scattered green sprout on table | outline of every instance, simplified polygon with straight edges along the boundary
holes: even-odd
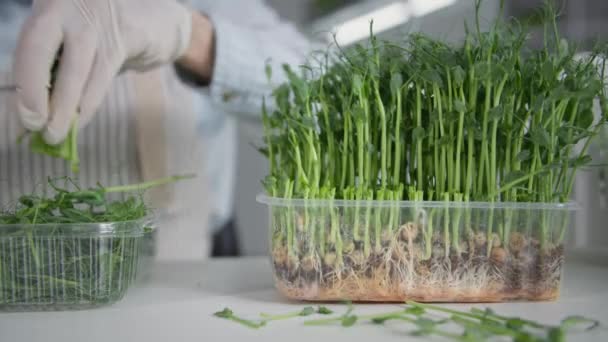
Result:
[[[316,310],[313,306],[308,306],[299,311],[285,314],[277,315],[272,315],[263,313],[259,315],[266,321],[273,321],[287,319],[297,317],[302,317],[309,316],[315,314],[327,315],[333,313],[331,310],[323,306],[319,306]]]
[[[324,306],[320,306],[316,309],[310,306],[308,306],[299,311],[283,314],[273,315],[262,313],[260,314],[261,320],[249,320],[236,316],[232,310],[228,308],[225,308],[221,311],[214,313],[214,316],[230,320],[250,328],[258,329],[266,325],[267,322],[274,321],[284,320],[297,317],[304,317],[316,314],[323,315],[329,315],[334,312]]]
[[[593,330],[600,326],[599,321],[580,316],[569,316],[562,320],[559,325],[550,325],[518,317],[503,316],[488,308],[484,309],[473,308],[468,311],[457,310],[446,307],[409,301],[401,310],[369,315],[355,315],[353,306],[349,303],[345,313],[332,317],[304,321],[304,326],[323,326],[339,324],[347,328],[359,324],[370,323],[376,325],[384,325],[391,321],[403,322],[415,328],[408,333],[413,336],[437,336],[456,341],[486,341],[496,337],[501,337],[516,341],[560,342],[566,340],[568,333]],[[265,326],[270,321],[264,318],[268,315],[261,315],[261,320],[250,320],[237,317],[231,309],[226,308],[222,311],[218,312],[213,316],[230,320],[250,328],[258,329]],[[298,312],[303,314],[293,313],[274,316],[284,318],[293,318],[312,315],[316,311],[311,307],[307,307]],[[316,312],[321,313],[321,306]],[[330,315],[331,310],[327,309]]]
[[[0,212],[0,310],[40,309],[70,306],[77,307],[95,306],[116,301],[122,297],[136,273],[139,243],[144,232],[153,229],[152,211],[144,201],[143,192],[151,188],[172,183],[194,177],[188,175],[168,177],[139,184],[110,187],[99,186],[87,189],[80,188],[71,178],[49,179],[47,193],[20,196],[17,203]],[[111,194],[118,194],[120,199],[111,199]]]
[[[434,272],[452,268],[450,258],[472,259],[472,254],[504,265],[528,246],[534,246],[534,257],[517,260],[525,268],[540,254],[547,267],[546,283],[556,282],[568,219],[546,210],[534,217],[532,212],[522,219],[525,210],[495,209],[501,203],[530,203],[563,204],[569,202],[577,171],[590,163],[589,146],[608,120],[608,104],[605,91],[606,48],[599,47],[583,60],[576,59],[577,48],[560,37],[555,12],[548,5],[544,14],[545,22],[544,48],[535,51],[527,47],[528,29],[515,21],[498,19],[487,33],[479,29],[481,0],[476,0],[477,20],[462,44],[455,46],[419,33],[409,34],[403,42],[380,41],[370,29],[369,42],[315,57],[298,72],[286,65],[284,71],[288,81],[273,90],[273,105],[263,105],[264,143],[260,150],[268,159],[270,173],[263,181],[267,196],[284,200],[301,199],[310,204],[323,199],[324,208],[309,206],[303,209],[289,205],[273,207],[273,258],[276,270],[286,289],[301,297],[313,275],[328,274],[333,277],[327,291],[341,287],[342,275],[351,274],[349,263],[371,265],[375,259],[389,260],[394,253],[411,269],[431,259]],[[424,222],[416,222],[417,213],[405,215],[398,207],[375,207],[374,202],[402,201],[445,203],[445,209],[427,210]],[[463,261],[454,273],[463,274],[480,265]],[[356,207],[338,208],[333,205],[335,200],[358,201]],[[487,210],[469,211],[465,206],[471,202],[488,204]],[[594,120],[593,105],[595,98],[601,102],[602,116]],[[450,204],[462,204],[462,210],[449,210]],[[410,222],[399,222],[401,216],[407,216]],[[414,260],[407,260],[407,253],[416,255]],[[576,154],[575,145],[583,146]]]
[[[235,322],[250,328],[257,329],[264,326],[267,323],[263,320],[259,322],[245,319],[239,317],[234,314],[233,311],[228,308],[226,308],[223,310],[215,313],[214,315],[217,317],[227,319]]]

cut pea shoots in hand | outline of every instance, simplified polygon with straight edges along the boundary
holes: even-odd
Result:
[[[73,121],[68,135],[64,141],[56,145],[50,145],[45,141],[41,132],[34,132],[30,134],[26,133],[20,136],[17,141],[20,144],[27,135],[29,135],[29,147],[31,152],[46,155],[64,160],[70,164],[71,171],[75,174],[79,173],[80,162],[78,152],[78,116],[76,116]],[[50,97],[54,85],[62,51],[61,47],[51,69],[51,75],[48,87]]]
[[[303,326],[335,326],[340,325],[345,328],[349,328],[359,324],[369,323],[380,326],[384,325],[390,321],[403,322],[413,329],[407,330],[410,336],[435,336],[454,341],[487,341],[497,338],[513,341],[566,342],[568,333],[589,331],[598,327],[600,322],[581,316],[570,316],[562,320],[559,325],[550,325],[518,317],[509,317],[501,315],[488,308],[484,309],[473,308],[469,311],[463,311],[441,306],[408,301],[406,306],[401,310],[369,315],[356,315],[352,304],[347,302],[347,309],[344,313],[330,317],[306,320]],[[261,314],[260,319],[254,320],[244,319],[237,316],[228,307],[213,316],[230,320],[248,327],[257,329],[267,325],[271,321],[315,315],[332,315],[334,311],[321,306],[316,309],[309,306],[298,311],[277,315]]]
[[[78,152],[78,120],[75,119],[67,137],[64,141],[57,145],[49,145],[44,139],[42,133],[38,132],[31,133],[29,140],[29,147],[31,152],[51,156],[51,157],[63,159],[70,164],[71,171],[75,174],[79,173],[80,162]],[[18,138],[18,143],[21,143],[27,133]]]

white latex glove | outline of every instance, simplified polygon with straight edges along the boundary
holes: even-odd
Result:
[[[100,105],[114,77],[120,72],[127,69],[144,70],[175,61],[185,53],[190,43],[192,24],[192,12],[174,0],[35,0],[31,15],[24,25],[16,51],[14,69],[18,95],[18,111],[24,126],[31,131],[43,131],[45,140],[51,144],[60,143],[66,137],[74,117],[79,113],[79,122],[82,127],[89,121]],[[50,102],[48,96],[50,70],[59,48],[63,42],[63,53]]]

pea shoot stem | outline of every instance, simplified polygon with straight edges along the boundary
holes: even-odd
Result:
[[[196,175],[177,175],[155,180],[150,181],[138,184],[120,186],[110,187],[103,188],[104,192],[109,193],[129,192],[138,191],[144,191],[156,187],[176,182],[182,180],[191,179],[196,177]]]

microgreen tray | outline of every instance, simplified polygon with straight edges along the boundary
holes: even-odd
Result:
[[[122,299],[135,278],[137,273],[140,244],[143,238],[146,221],[142,220],[109,223],[61,224],[0,225],[0,311],[33,311],[85,309],[113,303]]]
[[[558,297],[564,257],[564,241],[573,214],[578,207],[574,204],[459,202],[321,200],[283,199],[259,195],[258,201],[268,205],[270,218],[271,254],[276,286],[281,293],[291,299],[315,301],[360,301],[401,302],[408,300],[427,302],[489,302],[554,300]]]

